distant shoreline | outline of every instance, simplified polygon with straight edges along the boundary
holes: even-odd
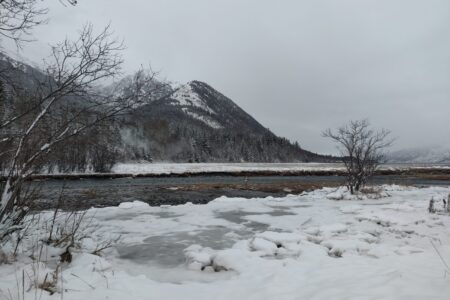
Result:
[[[51,174],[40,174],[32,175],[30,180],[67,180],[90,179],[105,179],[128,178],[140,178],[144,177],[151,178],[163,178],[215,176],[249,177],[262,176],[345,176],[345,171],[343,166],[336,166],[332,167],[328,166],[312,166],[304,169],[274,168],[258,168],[248,169],[242,168],[239,170],[225,170],[218,168],[215,170],[208,170],[202,171],[201,167],[193,163],[192,166],[200,167],[199,169],[186,171],[182,169],[174,170],[153,170],[149,172],[121,172],[99,173],[83,173]],[[425,178],[438,178],[444,180],[450,180],[450,166],[443,165],[441,166],[414,166],[406,164],[402,167],[401,164],[382,166],[376,173],[376,175],[398,175],[411,176]],[[218,164],[211,164],[212,167],[220,165]],[[176,166],[177,164],[163,164]],[[0,180],[4,180],[4,177],[0,177]],[[240,163],[235,166],[242,166]],[[282,164],[275,164],[278,166]]]

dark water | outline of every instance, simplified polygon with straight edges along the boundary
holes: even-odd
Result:
[[[208,202],[220,196],[235,197],[254,197],[283,196],[291,192],[288,188],[294,185],[302,185],[315,184],[322,186],[342,184],[346,178],[339,176],[256,176],[252,177],[228,176],[198,176],[194,177],[131,178],[99,179],[55,180],[33,181],[32,186],[39,186],[41,193],[38,209],[44,209],[53,207],[63,187],[64,187],[64,207],[82,209],[94,206],[98,207],[116,205],[122,202],[138,200],[146,202],[152,205],[158,205],[169,204],[173,205],[191,202],[200,204]],[[420,186],[437,185],[450,185],[448,180],[427,179],[409,176],[395,175],[391,176],[377,176],[372,179],[372,183],[379,184],[400,184]],[[267,189],[268,184],[272,189]],[[247,189],[247,185],[252,187]]]

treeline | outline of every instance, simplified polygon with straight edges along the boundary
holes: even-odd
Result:
[[[33,172],[65,173],[70,172],[108,172],[121,156],[119,149],[121,142],[119,128],[115,122],[109,121],[99,122],[97,126],[81,132],[48,150],[51,155],[51,159],[35,163]],[[15,89],[5,81],[0,80],[0,125],[14,115],[20,116],[24,115],[11,126],[0,128],[0,152],[2,156],[0,163],[0,172],[4,173],[10,169],[10,163],[15,152],[9,149],[16,147],[18,142],[16,138],[24,133],[26,126],[36,114],[26,114],[40,104],[33,101],[29,94],[29,90]],[[33,130],[34,134],[26,142],[25,148],[31,152],[36,150],[36,146],[60,133],[58,128],[76,118],[80,125],[95,117],[87,113],[82,115],[77,114],[78,110],[73,108],[73,102],[69,105],[60,105],[53,108],[44,116],[39,124]],[[83,105],[81,102],[74,105]]]
[[[18,159],[25,159],[61,134],[67,135],[63,142],[55,144],[47,150],[52,155],[47,155],[45,161],[37,159],[33,166],[33,172],[65,173],[84,172],[109,172],[114,163],[128,161],[140,161],[145,162],[160,161],[183,162],[320,162],[336,161],[336,158],[323,156],[304,150],[298,144],[277,136],[262,126],[230,100],[202,82],[195,82],[193,86],[198,94],[205,98],[217,113],[214,117],[221,124],[226,124],[221,128],[214,128],[191,116],[175,105],[169,96],[173,91],[169,86],[153,80],[151,87],[161,85],[152,96],[155,100],[129,110],[126,114],[100,121],[96,120],[102,116],[102,111],[94,109],[97,100],[72,93],[66,101],[60,101],[48,110],[33,129],[33,134],[26,139],[24,148],[31,154],[22,153]],[[6,60],[0,60],[0,68],[9,69],[9,81],[0,79],[0,124],[16,116],[22,116],[8,126],[0,126],[0,170],[3,174],[8,170],[16,148],[27,127],[43,108],[46,102],[42,102],[39,93],[45,94],[48,86],[54,84],[51,78],[28,66],[13,69]],[[90,123],[97,124],[71,136],[72,132],[61,132],[69,123],[71,128],[83,128]],[[122,84],[128,86],[130,78],[125,78]],[[127,89],[122,89],[120,93],[125,93]],[[199,109],[198,114],[206,114]]]
[[[132,116],[123,120],[121,131],[123,156],[131,160],[190,162],[301,162],[324,162],[335,161],[335,158],[323,156],[302,149],[298,143],[292,143],[288,139],[279,137],[268,131],[261,133],[239,128],[230,128],[214,129],[200,121],[190,118],[178,110],[168,106],[154,104],[149,107],[141,109]]]

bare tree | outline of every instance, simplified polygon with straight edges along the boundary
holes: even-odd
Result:
[[[13,40],[19,47],[22,42],[29,40],[31,29],[38,25],[43,24],[46,20],[45,16],[49,10],[39,5],[41,1],[35,0],[0,0],[0,36]]]
[[[385,155],[384,150],[392,144],[393,140],[389,139],[390,131],[383,129],[379,131],[375,131],[370,128],[370,124],[368,120],[361,120],[359,121],[351,121],[346,125],[339,128],[335,131],[328,129],[323,132],[323,136],[331,139],[337,143],[347,172],[347,185],[351,193],[358,191],[366,184],[368,179],[373,176],[380,164],[384,161]]]
[[[18,47],[21,47],[24,42],[30,41],[31,34],[31,30],[35,27],[47,22],[46,16],[49,10],[41,4],[44,1],[34,0],[0,0],[0,36],[14,41]],[[77,0],[60,0],[61,4],[77,5]]]
[[[31,204],[21,195],[23,183],[40,167],[49,160],[55,147],[104,121],[124,113],[142,104],[158,95],[163,84],[155,84],[155,72],[142,69],[138,71],[124,83],[106,91],[99,89],[98,85],[106,80],[111,80],[121,73],[122,58],[121,53],[123,48],[122,43],[113,39],[108,26],[96,35],[91,25],[86,25],[81,31],[76,41],[67,40],[53,47],[50,59],[46,61],[45,71],[36,78],[31,92],[26,92],[25,98],[26,108],[21,111],[15,111],[0,123],[0,130],[15,128],[15,134],[2,139],[7,145],[6,150],[0,153],[0,159],[8,158],[6,179],[0,199],[0,240],[19,228]]]

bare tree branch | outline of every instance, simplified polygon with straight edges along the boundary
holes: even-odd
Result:
[[[2,227],[9,229],[14,224],[18,224],[28,210],[28,204],[20,198],[22,183],[41,166],[50,160],[52,151],[66,140],[79,136],[84,132],[107,120],[131,110],[155,98],[164,85],[155,83],[155,73],[150,70],[142,69],[114,88],[107,91],[100,90],[98,85],[121,74],[123,43],[114,39],[108,26],[96,35],[91,24],[83,27],[75,41],[67,40],[53,47],[51,56],[46,62],[47,67],[41,77],[35,84],[31,95],[26,95],[24,102],[25,108],[21,111],[0,123],[0,129],[11,126],[19,130],[16,135],[4,138],[9,145],[3,155],[10,155],[6,180],[0,202],[0,232]]]
[[[32,41],[31,34],[31,30],[38,25],[45,24],[47,20],[46,16],[48,12],[48,9],[42,5],[42,1],[36,0],[0,0],[0,36],[14,41],[17,47],[21,48],[24,42]],[[77,4],[77,0],[60,0],[61,4],[75,5]]]

